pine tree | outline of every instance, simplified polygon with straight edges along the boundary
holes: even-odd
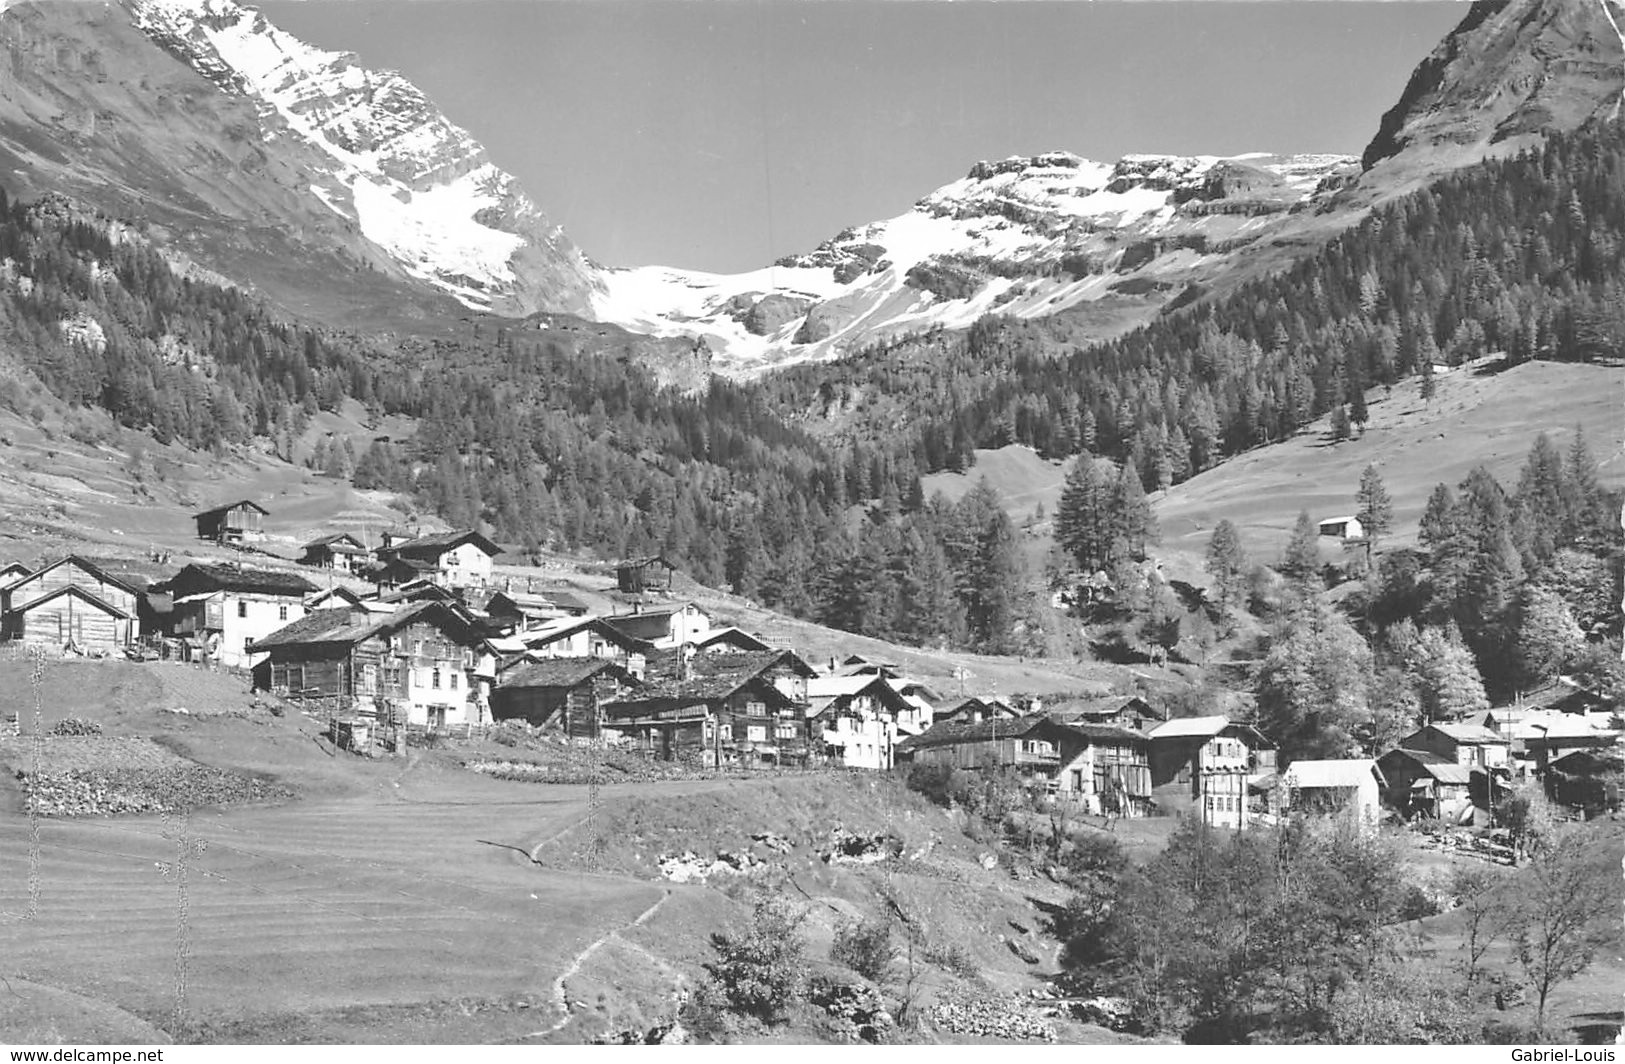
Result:
[[[1352,434],[1349,416],[1345,406],[1339,405],[1333,409],[1330,419],[1330,429],[1333,441],[1340,442],[1348,440]]]
[[[1420,373],[1420,394],[1425,403],[1430,405],[1437,392],[1437,380],[1433,362],[1430,358],[1422,362]]]
[[[1541,432],[1536,438],[1521,472],[1515,498],[1519,508],[1523,534],[1519,546],[1532,562],[1542,563],[1550,559],[1557,548],[1567,539],[1573,528],[1571,507],[1573,499],[1562,456],[1546,434]]]
[[[1350,394],[1349,417],[1352,422],[1359,427],[1362,437],[1369,420],[1369,412],[1365,395],[1365,385],[1363,380],[1355,378],[1350,381],[1349,390]]]
[[[1237,529],[1228,519],[1222,519],[1215,528],[1207,549],[1206,570],[1213,577],[1220,607],[1228,609],[1241,600],[1245,592],[1248,563]]]
[[[1520,601],[1520,619],[1516,644],[1521,684],[1535,686],[1555,676],[1577,659],[1586,647],[1583,633],[1568,606],[1556,593],[1542,586],[1531,584],[1524,588]]]
[[[1368,544],[1374,547],[1391,530],[1393,517],[1392,502],[1375,465],[1368,465],[1362,473],[1356,496],[1357,516]]]
[[[1160,541],[1160,532],[1153,512],[1147,499],[1138,473],[1130,463],[1125,463],[1120,469],[1111,500],[1114,543],[1119,542],[1125,543],[1132,559],[1140,560],[1146,557],[1147,547]]]
[[[1306,587],[1318,585],[1321,581],[1322,559],[1320,551],[1318,527],[1310,516],[1307,510],[1303,510],[1298,517],[1279,565],[1279,572],[1296,584]]]
[[[1082,571],[1092,573],[1107,566],[1113,531],[1112,489],[1096,460],[1087,450],[1078,455],[1066,479],[1056,512],[1055,531],[1056,540]]]

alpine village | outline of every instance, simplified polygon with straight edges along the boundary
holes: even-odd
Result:
[[[1625,8],[1613,0],[1476,0],[1423,61],[1360,156],[1135,156],[1100,165],[1063,152],[982,163],[899,218],[849,231],[774,268],[792,281],[597,267],[404,77],[307,44],[231,0],[12,3],[0,17],[0,563],[0,982],[0,1044],[51,1045],[731,1043],[1605,1044],[1622,1030],[1625,730]],[[472,219],[409,213],[433,196],[478,207]],[[503,254],[448,251],[472,227]]]

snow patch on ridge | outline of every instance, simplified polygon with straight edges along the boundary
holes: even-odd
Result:
[[[397,260],[408,273],[444,288],[469,305],[484,308],[521,284],[510,259],[527,243],[523,236],[487,224],[481,219],[540,216],[510,176],[485,160],[482,148],[466,131],[446,120],[415,87],[393,72],[372,72],[358,65],[353,54],[317,49],[274,27],[261,14],[226,0],[129,0],[137,28],[174,50],[222,88],[253,97],[281,118],[291,131],[332,159],[331,181],[348,189],[362,234]],[[312,181],[310,191],[341,216],[349,217],[332,192]]]

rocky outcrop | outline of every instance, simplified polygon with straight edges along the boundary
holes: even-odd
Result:
[[[1625,85],[1625,9],[1615,0],[1476,0],[1459,25],[1416,68],[1396,104],[1382,118],[1377,132],[1360,159],[1367,171],[1386,160],[1413,154],[1415,163],[1437,169],[1478,159],[1487,148],[1555,130],[1575,129],[1598,117],[1618,116]]]

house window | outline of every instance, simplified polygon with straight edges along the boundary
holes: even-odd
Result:
[[[432,670],[431,677],[431,687],[438,690],[441,686],[441,671],[437,668]]]
[[[733,727],[731,723],[725,723],[721,725],[721,739],[724,741],[733,741]]]
[[[748,739],[752,742],[765,742],[767,739],[767,730],[765,726],[751,725],[748,728]]]
[[[248,614],[248,609],[246,600],[239,600],[237,604],[237,616],[240,618],[246,618]]]
[[[746,703],[746,712],[748,716],[759,717],[767,715],[765,703],[758,701],[751,701]]]
[[[454,671],[449,674],[449,686],[451,690],[458,690],[458,674]]]
[[[790,740],[796,738],[796,728],[794,724],[784,723],[777,724],[776,734],[778,739],[783,740]]]
[[[288,609],[287,605],[279,605],[278,609],[279,613],[279,620],[284,621],[288,620]]]

